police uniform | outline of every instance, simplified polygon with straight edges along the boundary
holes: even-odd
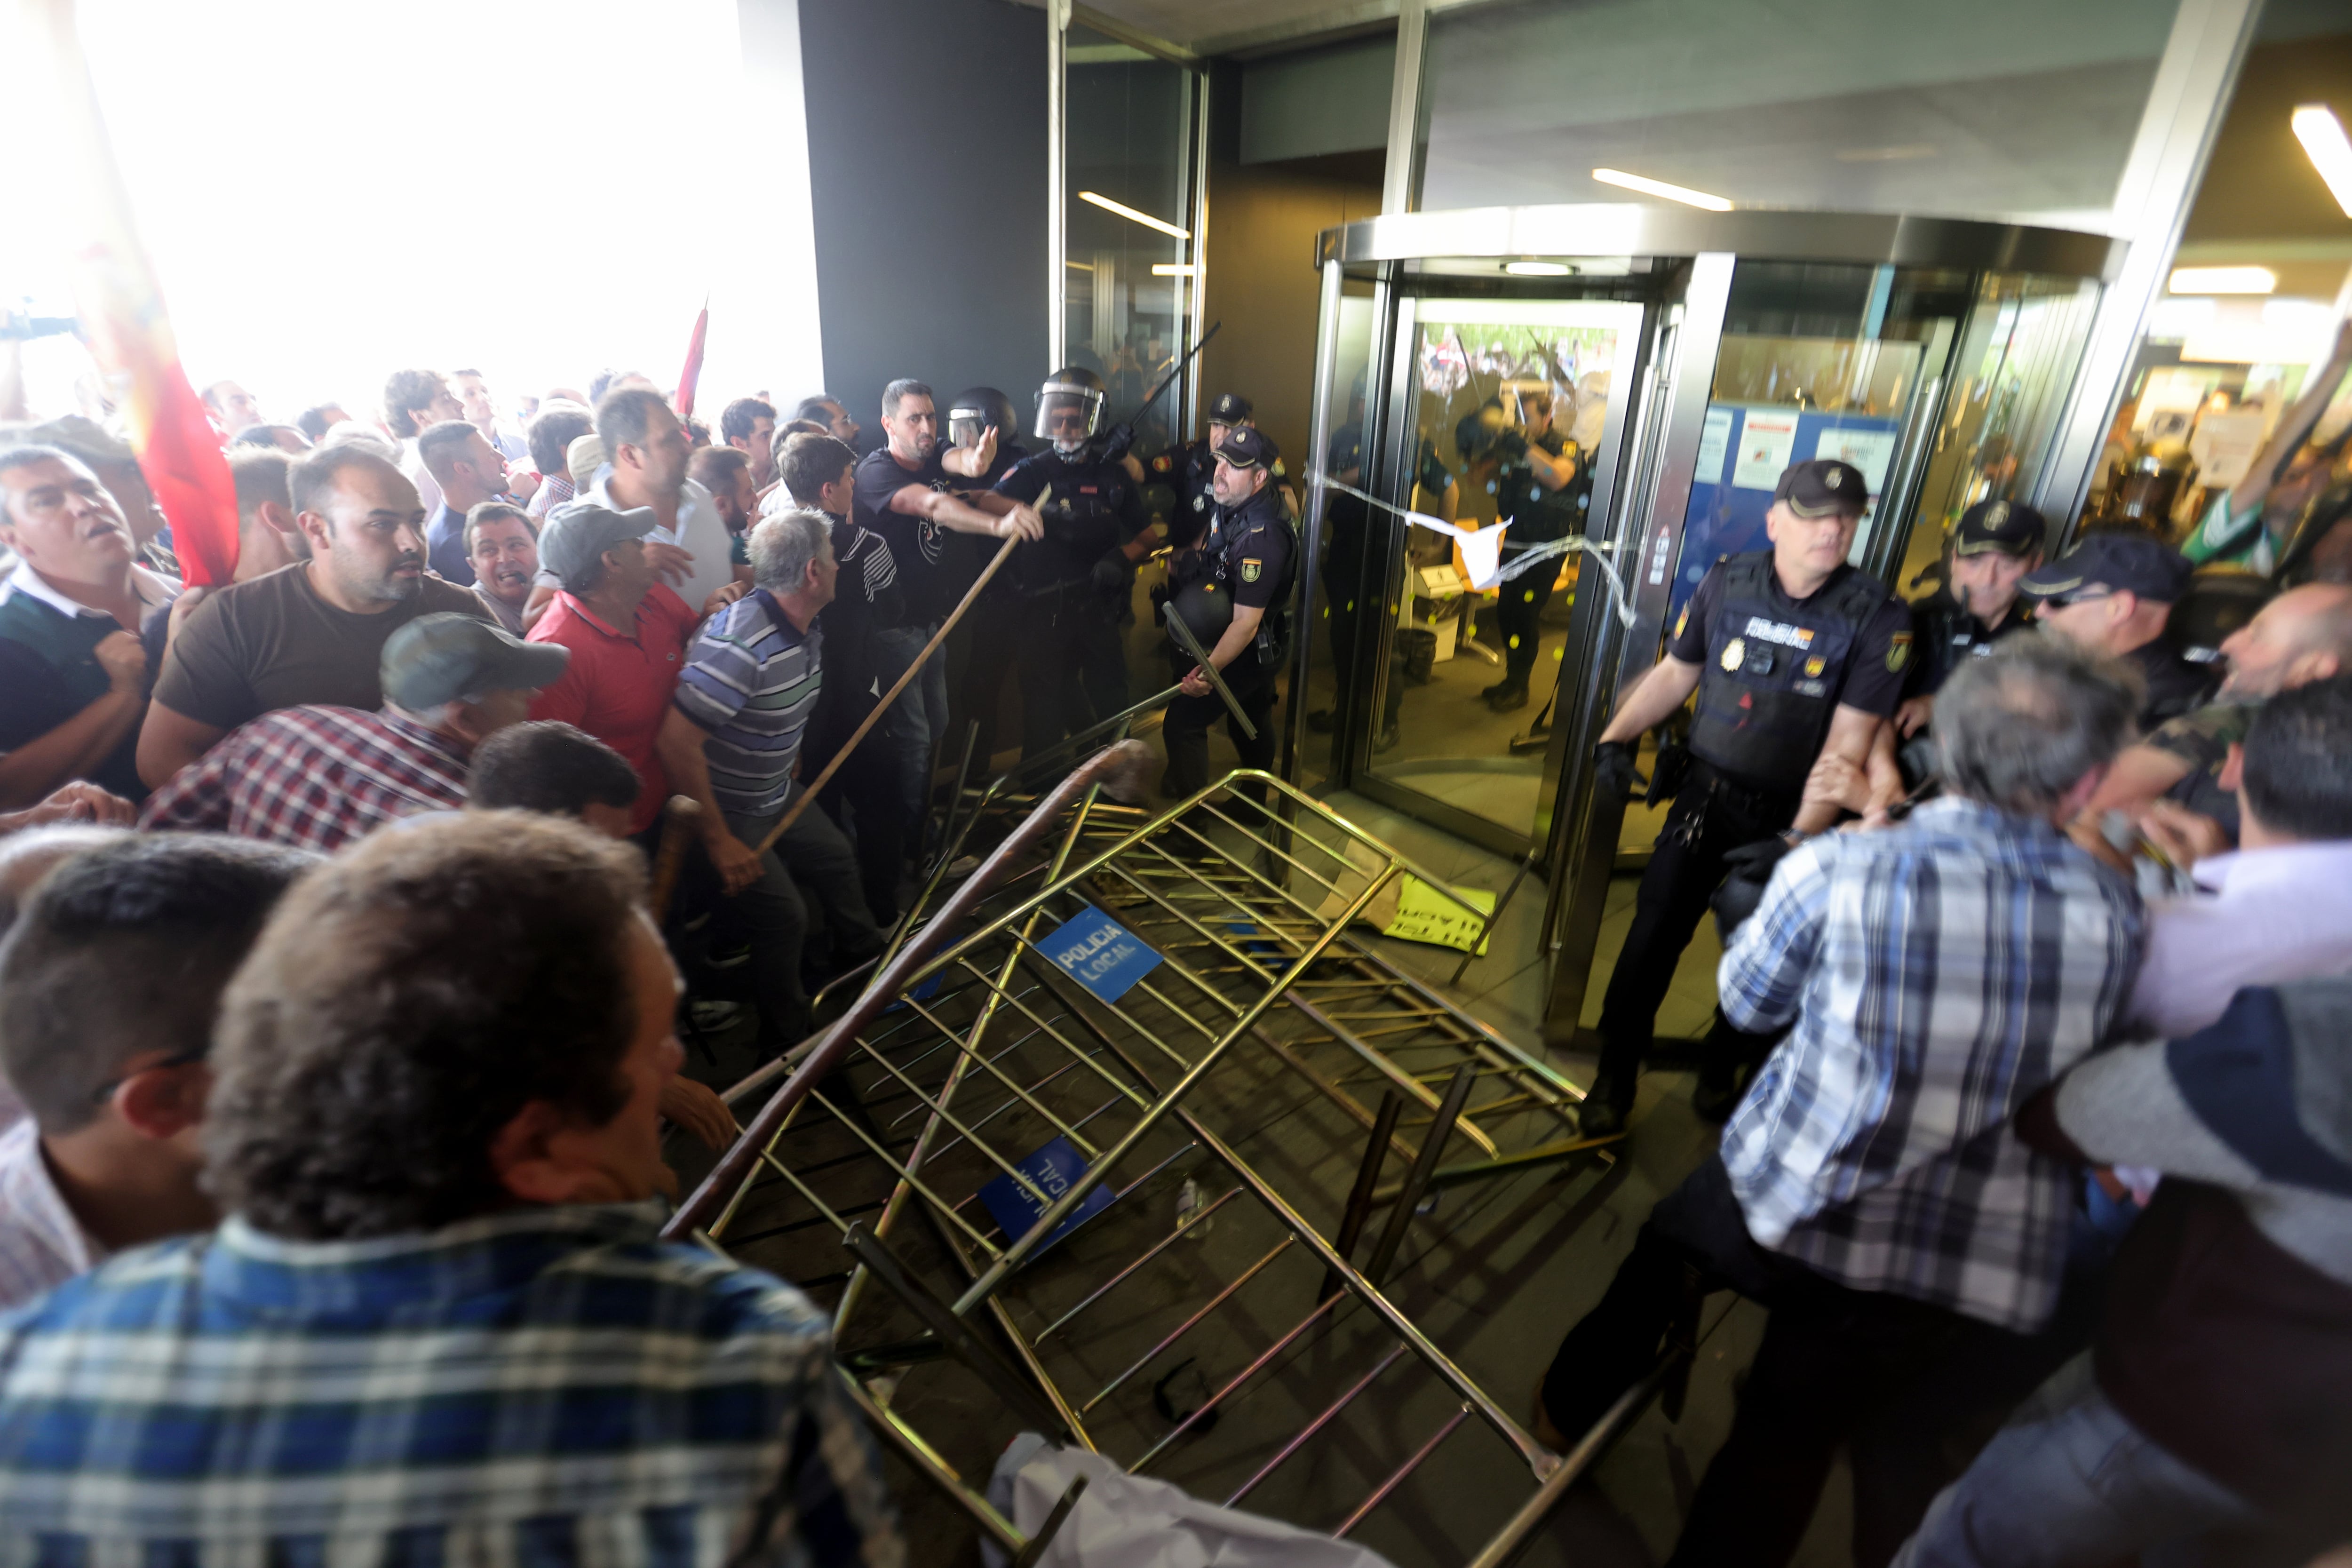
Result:
[[[1803,785],[1841,706],[1884,718],[1896,708],[1914,647],[1909,612],[1882,584],[1850,565],[1840,565],[1812,595],[1799,602],[1783,590],[1769,550],[1720,560],[1702,581],[1674,626],[1665,652],[1700,669],[1688,775],[1676,794],[1640,886],[1633,920],[1605,994],[1599,1026],[1604,1047],[1590,1104],[1607,1106],[1619,1121],[1632,1102],[1637,1071],[1680,958],[1724,875],[1727,852],[1788,829],[1798,812]],[[1782,476],[1774,498],[1811,517],[1861,503],[1866,485],[1858,470],[1839,461],[1815,460],[1795,465]],[[1717,1018],[1717,1043],[1738,1035]]]
[[[1217,504],[1213,495],[1214,459],[1211,435],[1205,434],[1193,440],[1167,447],[1146,466],[1151,481],[1167,485],[1173,494],[1168,526],[1168,544],[1177,552],[1197,544],[1207,529],[1210,513]],[[1255,408],[1249,399],[1232,393],[1219,394],[1210,405],[1209,423],[1237,426],[1251,419]],[[1277,486],[1286,476],[1278,457],[1270,471]]]
[[[1997,626],[1988,626],[1980,617],[1959,603],[1948,583],[1912,605],[1916,646],[1905,697],[1932,696],[1968,658],[1989,656],[2000,642],[2032,626],[2028,605],[2021,598],[2010,606]],[[1979,501],[1965,510],[1955,528],[1950,550],[1955,560],[1998,552],[2020,561],[2039,552],[2047,537],[2046,519],[2034,507],[1998,499]]]
[[[2188,593],[2194,568],[2179,552],[2143,535],[2102,531],[2085,535],[2067,554],[2029,574],[2020,582],[2021,595],[2036,601],[2068,600],[2090,592],[2130,592],[2142,600],[2167,605],[2177,605]],[[2214,669],[2188,660],[2160,637],[2122,655],[2123,661],[2137,668],[2145,687],[2144,704],[2137,717],[2140,728],[2147,731],[2203,706],[2217,682]]]
[[[1575,476],[1558,489],[1546,487],[1525,455],[1525,447],[1504,459],[1488,489],[1496,495],[1497,517],[1511,523],[1501,550],[1504,563],[1538,546],[1583,533],[1591,489],[1580,447],[1554,427],[1527,445],[1576,464]],[[1524,696],[1538,658],[1541,616],[1554,591],[1559,570],[1558,563],[1531,568],[1501,584],[1496,608],[1497,625],[1505,644],[1507,677],[1496,695]]]
[[[1009,566],[1017,595],[1014,629],[1023,714],[1023,755],[1034,757],[1076,731],[1128,706],[1128,679],[1117,626],[1131,580],[1122,562],[1114,585],[1097,568],[1149,527],[1139,489],[1122,462],[1103,458],[1091,445],[1072,456],[1050,449],[1024,458],[994,486],[998,492],[1029,504],[1052,491],[1039,510],[1045,535],[1018,547]],[[1079,698],[1066,697],[1066,675],[1076,675]],[[1082,700],[1087,711],[1073,711],[1073,700]]]
[[[1238,507],[1216,507],[1199,548],[1175,557],[1169,584],[1177,595],[1167,613],[1175,615],[1185,590],[1199,586],[1229,596],[1233,607],[1263,609],[1256,639],[1218,672],[1257,731],[1254,740],[1240,733],[1218,693],[1177,697],[1167,710],[1162,731],[1169,761],[1165,794],[1187,796],[1208,784],[1207,731],[1223,715],[1243,766],[1271,771],[1277,760],[1277,746],[1272,721],[1276,683],[1286,650],[1287,616],[1297,545],[1291,524],[1269,475],[1268,482]],[[1244,426],[1228,432],[1222,452],[1235,467],[1271,468],[1277,453],[1269,437]],[[1196,666],[1194,660],[1181,655],[1175,659],[1180,676]],[[1204,649],[1213,653],[1217,637],[1200,636]]]

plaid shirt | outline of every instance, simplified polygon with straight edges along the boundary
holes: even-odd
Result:
[[[389,820],[424,811],[463,807],[467,790],[468,757],[454,742],[387,710],[370,713],[349,708],[316,704],[276,710],[238,728],[150,796],[138,819],[142,828],[215,831],[330,854]]]
[[[1738,930],[1717,973],[1722,1009],[1732,1025],[1759,1033],[1794,1025],[1748,1089],[1723,1133],[1722,1155],[1752,1237],[1849,1287],[1906,1295],[2022,1332],[2042,1327],[2054,1310],[2074,1185],[2065,1166],[2021,1144],[2010,1123],[2016,1108],[2101,1042],[2130,994],[2142,943],[2142,905],[2134,889],[2049,826],[1966,800],[1941,799],[1885,831],[1828,834],[1806,841],[1780,863],[1759,910]]]
[[[825,1321],[797,1289],[698,1249],[657,1242],[659,1205],[511,1209],[423,1234],[337,1242],[287,1242],[231,1218],[219,1232],[127,1252],[0,1321],[0,1562],[221,1568],[286,1564],[757,1563],[895,1568],[905,1557],[873,1447],[836,1384]]]

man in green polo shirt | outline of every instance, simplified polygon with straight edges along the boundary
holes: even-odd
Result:
[[[136,546],[120,509],[89,467],[58,447],[30,446],[0,451],[0,542],[15,552],[19,563],[0,585],[0,811],[30,805],[69,781],[88,780],[134,802],[146,794],[135,767],[136,744],[152,683],[139,633],[143,617],[174,599],[179,585],[134,563]]]

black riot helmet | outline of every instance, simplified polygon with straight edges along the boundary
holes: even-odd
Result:
[[[1015,410],[1008,395],[997,388],[982,386],[967,389],[951,399],[947,410],[947,437],[950,445],[961,447],[977,444],[986,428],[994,427],[1002,437],[1011,437],[1017,428]]]
[[[1497,445],[1509,422],[1499,400],[1490,398],[1458,422],[1455,430],[1455,446],[1465,465],[1475,465],[1489,455]]]
[[[1107,392],[1103,380],[1097,373],[1080,366],[1070,366],[1058,370],[1046,379],[1038,392],[1034,436],[1041,440],[1055,441],[1057,434],[1053,427],[1057,415],[1074,411],[1079,415],[1079,428],[1073,435],[1080,441],[1102,432],[1106,414]],[[1061,438],[1072,440],[1073,433],[1065,430]]]

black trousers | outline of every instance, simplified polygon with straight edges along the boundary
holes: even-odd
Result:
[[[899,883],[905,870],[908,827],[905,802],[908,795],[901,752],[888,744],[877,727],[849,756],[818,797],[818,805],[853,843],[864,897],[872,920],[886,929],[897,919]],[[802,760],[805,777],[812,779],[828,763],[864,715],[845,706],[837,710],[821,713],[812,723]]]
[[[1501,584],[1496,606],[1496,620],[1503,641],[1507,673],[1512,682],[1524,686],[1529,681],[1537,663],[1541,616],[1554,593],[1559,567],[1556,557]]]
[[[1161,732],[1169,761],[1162,792],[1176,798],[1190,795],[1209,784],[1207,733],[1213,724],[1223,718],[1244,766],[1272,772],[1279,752],[1271,718],[1276,698],[1274,668],[1260,663],[1251,648],[1220,673],[1258,733],[1254,741],[1243,733],[1218,694],[1177,697],[1167,709]],[[1247,786],[1248,796],[1263,804],[1265,793],[1263,786]],[[1193,667],[1188,659],[1174,673],[1180,677]]]
[[[1116,617],[1117,605],[1084,581],[1016,601],[1013,630],[1017,654],[1023,715],[1023,755],[1034,758],[1070,735],[1118,712],[1128,705],[1128,681]],[[1083,703],[1068,693],[1066,679],[1074,673]]]
[[[1017,652],[1015,629],[1019,623],[1019,599],[1003,585],[993,582],[959,626],[945,654],[951,658],[950,686],[951,722],[943,754],[950,762],[961,758],[967,724],[977,721],[980,729],[973,752],[976,780],[990,777],[990,759],[994,755],[1000,700],[1004,685],[1013,674]]]
[[[1672,983],[1678,963],[1725,873],[1724,858],[1731,849],[1771,837],[1790,826],[1801,801],[1797,795],[1768,795],[1734,784],[1704,762],[1696,761],[1669,813],[1640,885],[1633,920],[1608,984],[1599,1022],[1602,1046],[1599,1070],[1621,1105],[1631,1103],[1636,1074],[1653,1038],[1656,1014]],[[1771,1041],[1732,1028],[1718,1014],[1708,1047],[1710,1057],[1761,1058]]]
[[[1669,1565],[1783,1564],[1793,1554],[1814,1511],[1838,1446],[1848,1445],[1854,1475],[1854,1558],[1858,1568],[1881,1568],[1913,1531],[1937,1490],[1966,1468],[1973,1449],[1938,1439],[1965,1432],[1977,1444],[1991,1434],[1982,1416],[1989,1398],[2011,1406],[2049,1364],[2037,1342],[1910,1298],[1848,1288],[1750,1241],[1720,1160],[1713,1156],[1655,1207],[1602,1300],[1568,1332],[1544,1380],[1542,1396],[1549,1418],[1572,1442],[1657,1363],[1671,1326],[1695,1298],[1728,1288],[1769,1304],[1771,1314],[1729,1435],[1702,1479]]]

